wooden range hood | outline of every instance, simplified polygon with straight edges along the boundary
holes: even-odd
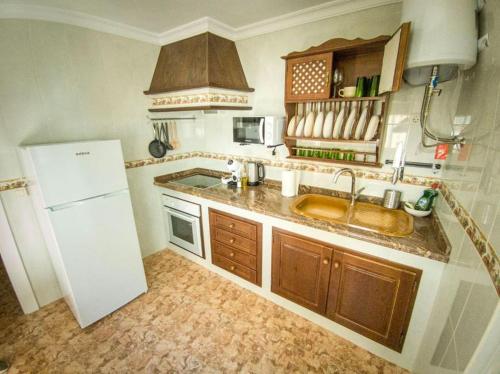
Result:
[[[143,92],[152,97],[152,104],[149,111],[153,112],[203,110],[218,109],[251,110],[250,100],[254,89],[249,87],[245,77],[236,47],[234,42],[211,33],[207,32],[186,39],[162,46],[149,90]]]

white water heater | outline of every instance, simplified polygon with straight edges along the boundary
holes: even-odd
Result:
[[[441,82],[451,79],[456,75],[457,69],[468,69],[476,63],[477,49],[476,0],[404,0],[402,8],[402,22],[411,22],[411,31],[409,47],[404,76],[405,81],[412,85],[420,85],[428,82],[433,66],[439,66],[439,81]]]

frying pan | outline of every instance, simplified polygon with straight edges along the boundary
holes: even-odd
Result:
[[[159,130],[158,125],[158,123],[154,122],[152,126],[153,126],[154,136],[154,140],[150,142],[148,148],[151,155],[156,158],[162,158],[166,153],[167,148],[166,147],[165,143],[162,142],[162,133],[163,125]]]

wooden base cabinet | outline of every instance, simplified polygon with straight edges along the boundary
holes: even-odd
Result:
[[[213,209],[209,209],[211,241],[212,263],[250,282],[260,286],[261,284],[261,265],[262,255],[261,251],[262,235],[262,224]]]
[[[332,249],[319,243],[308,240],[281,231],[273,230],[272,276],[272,282],[271,291],[280,295],[318,313],[324,314],[326,310],[326,306],[330,274],[330,264],[333,251]]]
[[[421,275],[421,270],[352,251],[273,228],[272,287],[272,291],[286,298],[325,316],[342,325],[394,350],[401,352],[409,323]]]

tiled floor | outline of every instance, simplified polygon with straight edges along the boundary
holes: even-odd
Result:
[[[338,373],[401,373],[403,370],[383,360],[276,305],[169,251],[163,251],[146,258],[145,265],[150,288],[148,292],[118,311],[84,330],[80,329],[63,301],[58,301],[29,316],[20,316],[2,301],[0,312],[0,357],[7,357],[12,363],[11,373],[159,373],[176,372],[231,373],[235,372],[254,373],[315,372]]]

